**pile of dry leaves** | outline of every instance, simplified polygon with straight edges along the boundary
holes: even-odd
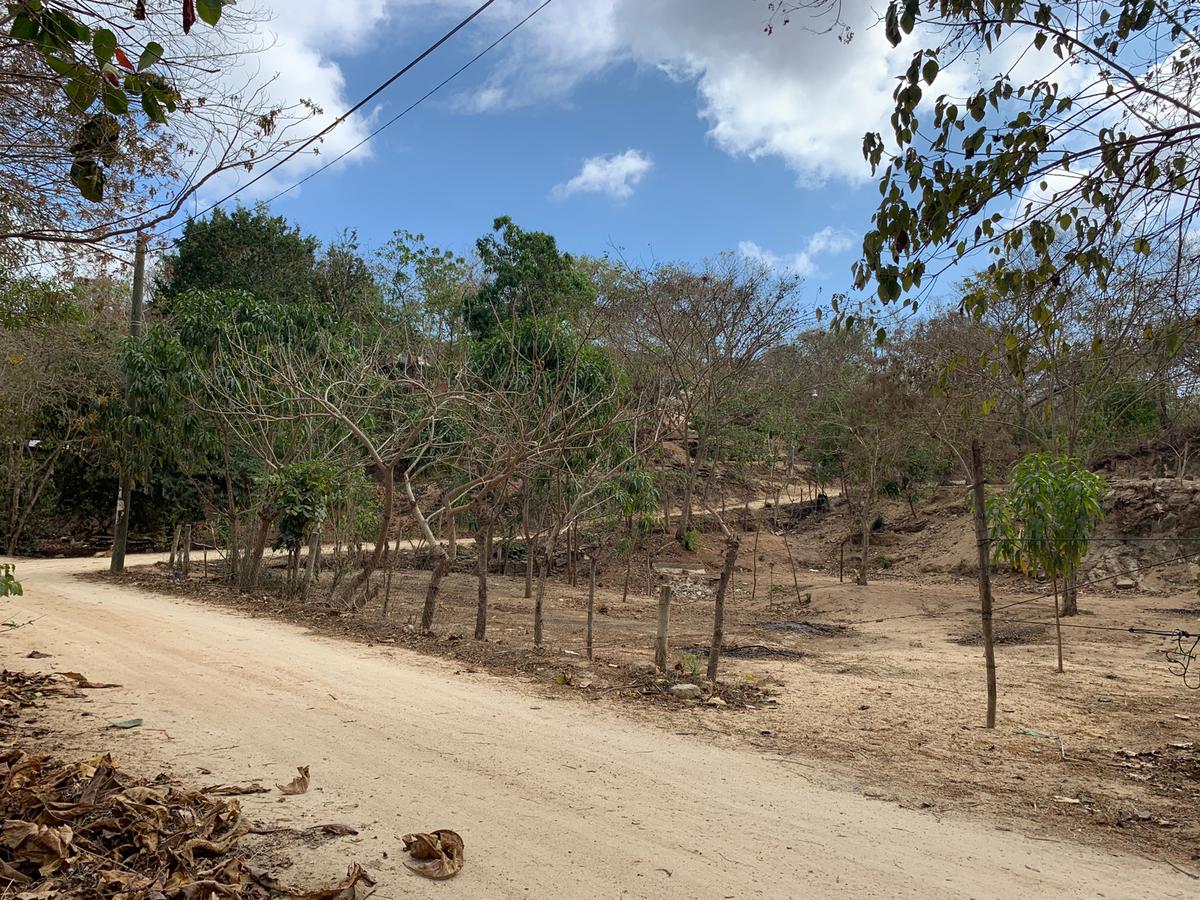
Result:
[[[236,800],[170,785],[161,778],[145,784],[120,773],[110,755],[75,764],[14,749],[0,754],[0,820],[0,893],[28,900],[48,900],[60,896],[100,896],[131,900],[208,900],[212,898],[262,898],[289,896],[303,900],[361,900],[372,892],[374,881],[360,866],[353,865],[343,882],[317,891],[286,891],[267,874],[249,864],[238,848],[239,839],[251,830]]]
[[[51,697],[82,697],[81,690],[120,687],[114,684],[94,683],[81,674],[72,672],[58,673],[15,672],[4,670],[0,675],[0,718],[15,718],[20,710],[37,705],[39,701]]]

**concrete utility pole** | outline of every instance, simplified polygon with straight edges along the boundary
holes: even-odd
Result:
[[[128,472],[122,472],[115,514],[114,539],[110,571],[114,573],[122,573],[124,569],[129,526],[132,479]],[[136,242],[134,274],[130,315],[130,335],[134,341],[141,339],[143,318],[145,261],[148,239],[145,235],[139,234]]]

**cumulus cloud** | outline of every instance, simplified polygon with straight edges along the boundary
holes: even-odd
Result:
[[[879,22],[881,5],[871,0],[846,0],[836,6],[854,38],[843,44],[835,31],[819,33],[830,21],[806,22],[800,12],[771,36],[763,32],[766,3],[747,0],[574,0],[569,4],[552,4],[509,40],[484,84],[460,97],[460,108],[480,113],[549,102],[568,102],[577,86],[613,67],[630,64],[696,87],[697,113],[708,125],[708,135],[717,147],[733,156],[780,159],[794,172],[800,185],[813,186],[833,181],[858,185],[872,176],[861,152],[863,134],[869,130],[888,134],[895,76],[906,69],[915,45],[912,40],[892,49]],[[1046,46],[1039,54],[1007,41],[991,57],[942,71],[936,90],[958,95],[986,83],[992,73],[1012,69],[1019,78],[1054,71],[1057,80],[1071,81],[1077,74],[1065,69]],[[528,0],[502,0],[488,11],[490,29],[507,28],[530,11]],[[457,12],[474,5],[474,0],[446,0]]]
[[[553,188],[552,196],[561,200],[579,193],[600,193],[619,200],[627,199],[632,196],[635,187],[653,167],[652,159],[635,149],[630,149],[622,153],[606,156],[595,156],[584,160],[578,174]]]
[[[763,248],[753,241],[742,241],[739,245],[739,253],[745,258],[757,261],[776,271],[802,276],[813,275],[819,271],[817,260],[820,256],[840,253],[851,249],[854,243],[853,235],[842,229],[827,226],[809,237],[804,246],[800,251],[789,254],[779,254]]]
[[[321,131],[356,100],[348,95],[340,59],[364,51],[386,22],[403,7],[411,5],[403,0],[361,0],[350,15],[318,0],[255,0],[237,5],[220,23],[211,40],[229,54],[230,63],[213,76],[226,92],[233,92],[264,108],[273,103],[296,111],[296,116],[287,116],[280,126],[291,128],[286,137],[293,141]],[[361,142],[368,135],[377,107],[352,116],[319,143],[247,190],[242,196],[248,200],[270,194]],[[244,173],[228,173],[209,186],[210,191],[223,193],[239,181],[252,177]],[[297,121],[296,104],[302,100],[312,105],[303,121]],[[348,159],[369,157],[370,147],[366,144]]]

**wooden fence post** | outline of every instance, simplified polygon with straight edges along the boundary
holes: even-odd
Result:
[[[586,637],[586,647],[587,657],[590,662],[593,658],[594,640],[594,616],[596,581],[596,566],[594,554],[589,559],[589,590],[587,612]]]
[[[992,599],[990,580],[990,547],[986,517],[982,455],[979,439],[972,439],[972,468],[975,528],[976,532],[979,566],[979,588],[981,607],[981,620],[987,683],[987,728],[994,728],[996,721],[997,691],[994,645]]]
[[[665,672],[667,668],[667,658],[669,614],[671,595],[671,585],[665,582],[661,585],[658,612],[658,621],[655,652],[655,664],[658,669]]]

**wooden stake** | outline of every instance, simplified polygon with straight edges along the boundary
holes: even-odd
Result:
[[[740,545],[738,539],[732,535],[727,538],[726,556],[715,599],[713,636],[710,648],[707,670],[707,679],[715,685],[717,678],[720,655],[723,642],[724,620],[724,612],[726,596],[730,592]]]
[[[753,557],[752,566],[752,594],[750,600],[751,605],[755,602],[757,587],[757,578],[758,554],[757,550],[760,532],[760,529],[756,528],[753,548],[752,553]]]
[[[1057,672],[1061,674],[1064,673],[1063,653],[1063,645],[1061,628],[1059,604],[1059,594],[1057,573],[1052,576],[1052,583],[1054,595],[1054,604],[1057,650]]]
[[[996,668],[994,646],[992,596],[990,581],[990,547],[986,519],[982,454],[979,441],[975,438],[972,442],[972,464],[973,490],[979,571],[979,588],[981,607],[981,627],[983,636],[987,689],[987,703],[986,728],[995,728],[996,718],[997,696]]]
[[[595,556],[589,556],[589,590],[587,612],[586,637],[586,647],[587,657],[590,662],[593,658],[594,638],[594,616],[596,581],[596,573]]]
[[[666,672],[667,667],[668,635],[671,588],[668,583],[663,583],[660,589],[658,612],[658,620],[655,651],[655,664],[658,670]]]

